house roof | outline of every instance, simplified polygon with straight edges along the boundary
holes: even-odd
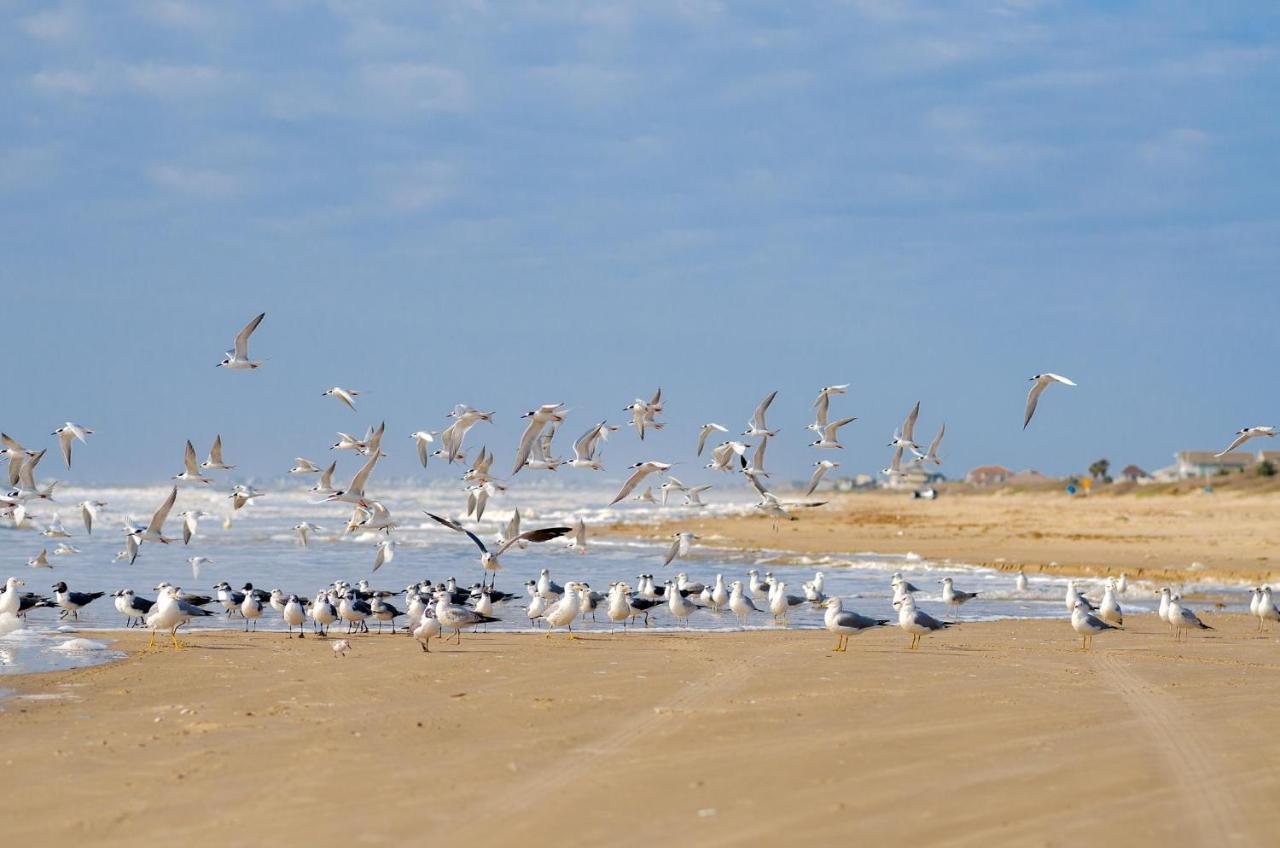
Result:
[[[1013,473],[1010,469],[999,465],[986,465],[977,467],[969,471],[967,475],[974,476],[980,476],[1009,475]]]
[[[1219,458],[1213,451],[1180,451],[1175,454],[1175,458],[1182,463],[1212,466],[1245,466],[1252,465],[1255,461],[1253,453],[1240,451],[1229,453]]]
[[[1258,452],[1258,458],[1259,462],[1263,461],[1280,462],[1280,451],[1270,451],[1264,450]]]
[[[1145,470],[1140,467],[1133,464],[1130,464],[1122,470],[1121,475],[1127,477],[1145,477],[1150,476]]]

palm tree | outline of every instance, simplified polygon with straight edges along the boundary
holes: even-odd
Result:
[[[1107,475],[1110,465],[1109,460],[1103,458],[1096,461],[1089,466],[1088,470],[1091,476],[1096,480],[1107,480]]]

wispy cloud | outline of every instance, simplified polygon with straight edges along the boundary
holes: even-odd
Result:
[[[460,111],[467,107],[469,100],[467,77],[459,70],[432,64],[407,62],[365,65],[359,71],[359,78],[365,95],[368,99],[389,109],[407,112]]]
[[[79,39],[86,33],[87,23],[83,15],[73,8],[68,6],[55,9],[48,9],[19,20],[19,26],[27,35],[44,42],[56,44],[65,44]]]
[[[1212,139],[1208,133],[1194,128],[1181,127],[1172,129],[1138,145],[1138,155],[1141,161],[1150,166],[1168,169],[1186,169],[1199,163],[1210,146]]]
[[[122,65],[100,65],[89,70],[66,68],[40,70],[30,77],[31,84],[38,92],[49,95],[74,95],[78,96],[103,95],[126,92],[171,99],[202,97],[215,93],[235,83],[239,77],[216,66],[143,63]]]
[[[217,169],[193,167],[171,164],[157,164],[147,168],[146,175],[151,183],[160,188],[176,193],[198,198],[213,200],[225,199],[241,194],[243,187],[242,181],[235,175]]]
[[[224,8],[218,4],[199,4],[177,0],[135,0],[133,7],[137,15],[146,21],[175,29],[191,31],[205,31],[220,26],[223,20],[218,10]]]

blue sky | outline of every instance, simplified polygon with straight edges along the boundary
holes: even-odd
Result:
[[[479,437],[509,459],[522,411],[547,400],[571,404],[570,436],[662,384],[671,426],[652,446],[620,438],[608,450],[611,470],[639,458],[688,459],[697,423],[714,419],[739,429],[762,394],[780,388],[774,419],[784,430],[772,458],[785,477],[805,475],[808,403],[820,385],[849,381],[846,471],[882,468],[892,426],[920,398],[924,431],[948,422],[947,473],[990,462],[1066,473],[1100,457],[1158,467],[1179,447],[1217,447],[1239,426],[1277,422],[1273,385],[1277,306],[1277,14],[1272,4],[976,2],[947,3],[485,2],[0,3],[0,280],[6,292],[8,376],[0,427],[34,445],[68,417],[99,430],[70,479],[147,480],[177,472],[183,440],[224,435],[230,460],[261,476],[285,469],[295,454],[321,459],[336,430],[358,430],[384,416],[399,439],[387,472],[411,473],[408,432],[437,425],[458,400],[498,410],[501,426]],[[212,368],[238,327],[260,310],[269,313],[254,343],[268,367],[252,375]],[[1071,375],[1081,388],[1049,393],[1029,431],[1019,429],[1027,377],[1044,369]],[[357,416],[318,394],[334,383],[369,391]]]

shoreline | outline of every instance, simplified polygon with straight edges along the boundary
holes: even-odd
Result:
[[[896,557],[913,554],[932,561],[1014,574],[1018,571],[1061,577],[1102,578],[1127,573],[1131,579],[1173,583],[1204,581],[1244,587],[1265,582],[1280,583],[1280,497],[1268,495],[1216,495],[1211,498],[1162,495],[1141,498],[1109,497],[1074,498],[1042,493],[945,495],[934,501],[913,500],[908,493],[873,492],[829,495],[825,507],[794,510],[796,521],[775,521],[762,515],[708,516],[695,513],[677,514],[656,523],[618,522],[596,529],[596,535],[610,539],[629,538],[663,544],[676,532],[693,531],[711,548],[795,558],[808,556],[851,557],[870,551]]]

